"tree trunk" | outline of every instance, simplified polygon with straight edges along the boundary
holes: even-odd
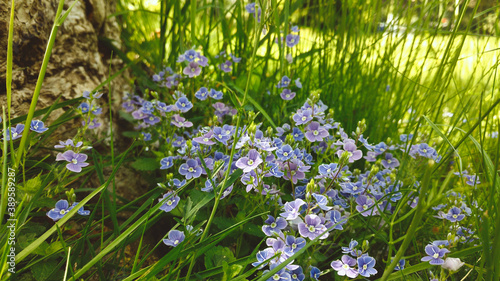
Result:
[[[62,94],[61,101],[81,96],[84,91],[91,91],[109,76],[110,55],[111,51],[99,44],[98,40],[100,36],[109,38],[120,44],[120,29],[114,17],[109,17],[115,10],[115,2],[108,0],[80,0],[74,7],[58,31],[56,39],[39,98],[37,109],[45,108],[53,104],[58,95]],[[59,1],[55,0],[15,0],[15,11],[13,53],[12,108],[11,115],[15,117],[27,114],[38,76]],[[6,59],[11,0],[0,0],[0,66],[0,103],[6,106]],[[121,93],[127,85],[125,78],[118,77],[112,84],[114,94]],[[112,72],[118,71],[124,65],[117,58],[111,64]],[[65,11],[74,1],[67,0],[64,6]],[[49,120],[61,115],[62,109],[52,115]]]

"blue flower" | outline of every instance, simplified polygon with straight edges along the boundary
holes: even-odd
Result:
[[[72,209],[72,205],[70,208],[68,201],[66,200],[60,200],[55,204],[55,208],[51,209],[47,214],[48,217],[55,221],[57,221],[60,219],[67,213]]]
[[[152,137],[151,133],[143,132],[141,132],[143,136],[144,141],[149,141],[153,138]]]
[[[266,281],[290,281],[291,279],[291,277],[289,273],[285,271],[285,268],[283,268],[277,272]],[[270,267],[271,270],[275,268],[279,264],[272,264]]]
[[[173,181],[168,182],[168,185],[171,187],[179,188],[185,185],[186,181],[185,179],[181,181],[181,180],[175,178],[173,179],[171,180]]]
[[[300,209],[302,205],[307,204],[301,199],[297,199],[294,201],[285,203],[284,208],[285,212],[284,212],[279,215],[283,217],[287,220],[292,220],[296,219],[299,215],[300,213]]]
[[[193,104],[185,97],[180,97],[175,104],[178,109],[182,112],[186,112],[190,110],[193,106]]]
[[[30,130],[31,130],[38,133],[42,133],[48,130],[48,128],[44,127],[44,123],[42,121],[36,120],[32,120],[30,126]]]
[[[430,244],[425,247],[425,251],[428,256],[423,257],[420,261],[428,261],[433,265],[440,265],[444,263],[444,262],[443,258],[445,254],[450,252],[448,249],[444,248],[441,249],[437,246]]]
[[[288,34],[286,37],[286,45],[291,48],[295,46],[299,43],[300,39],[300,36],[297,34]]]
[[[285,161],[290,159],[294,156],[294,152],[293,148],[289,145],[288,144],[279,148],[276,152],[277,157],[282,161]]]
[[[353,268],[356,264],[356,260],[351,257],[347,255],[343,255],[340,262],[340,260],[333,261],[330,266],[336,271],[338,275],[343,276],[347,276],[350,278],[355,278],[359,275],[358,271]]]
[[[222,127],[214,127],[213,131],[214,135],[213,135],[216,140],[226,145],[228,145],[227,141],[232,137],[230,136],[234,133],[233,131],[233,127],[226,124],[221,128]]]
[[[295,81],[295,83],[296,87],[301,88],[302,88],[302,83],[300,82],[300,78],[297,78]]]
[[[372,257],[365,255],[363,255],[357,259],[358,269],[359,274],[365,277],[369,277],[373,275],[377,274],[377,270],[374,267],[376,263],[376,260]]]
[[[359,195],[356,199],[357,207],[356,205],[356,210],[361,213],[361,215],[365,217],[373,215],[378,215],[378,211],[376,207],[372,207],[375,205],[375,201],[371,198],[364,195]]]
[[[316,199],[318,207],[319,207],[323,210],[327,211],[331,209],[332,207],[327,206],[328,202],[328,200],[326,196],[319,194],[313,193],[312,196]]]
[[[292,100],[296,95],[296,93],[295,92],[291,92],[291,90],[289,89],[285,89],[281,92],[280,97],[284,100]]]
[[[223,94],[222,91],[217,91],[214,89],[210,89],[209,93],[208,94],[210,97],[216,100],[221,100],[223,98]]]
[[[206,87],[202,87],[195,93],[195,97],[199,99],[200,100],[206,100],[208,96],[209,93],[207,88]]]
[[[247,156],[241,158],[236,162],[236,166],[241,169],[242,169],[244,173],[248,173],[253,170],[257,168],[263,161],[260,156],[260,154],[257,150],[253,149],[252,149],[248,152]]]
[[[289,86],[291,80],[286,75],[281,78],[283,79],[281,79],[276,87],[279,88],[285,88]]]
[[[362,193],[365,191],[365,187],[362,184],[362,182],[358,182],[354,183],[350,182],[344,182],[346,183],[341,183],[340,185],[342,188],[342,192],[344,193],[351,194],[353,195]]]
[[[262,226],[262,231],[268,236],[273,236],[273,233],[277,233],[280,234],[282,229],[284,229],[287,225],[287,224],[286,220],[280,217],[276,219],[272,216],[268,215],[268,219],[265,221],[266,225]]]
[[[334,225],[336,226],[332,229],[344,230],[343,229],[342,225],[346,223],[347,221],[347,217],[343,217],[339,211],[338,210],[334,210],[326,213],[326,218],[331,222],[325,225],[328,229]]]
[[[189,62],[193,62],[197,58],[198,54],[195,50],[191,49],[189,50],[187,50],[184,54],[184,58]]]
[[[297,269],[290,271],[291,281],[303,281],[305,279],[305,275],[303,273],[303,269],[299,266]]]
[[[84,207],[81,207],[77,212],[78,214],[87,216],[88,214],[89,216],[90,212],[89,210],[84,210]],[[71,209],[78,205],[80,203],[78,202],[74,202],[71,207],[70,209]]]
[[[293,119],[298,127],[300,125],[306,124],[313,119],[312,115],[312,111],[311,109],[307,109],[305,110],[298,110],[296,114],[294,114]]]
[[[312,240],[319,236],[321,237],[318,239],[326,239],[330,233],[326,232],[326,233],[322,235],[322,233],[326,231],[327,229],[323,223],[322,225],[321,218],[316,215],[312,214],[308,215],[306,215],[304,224],[302,222],[298,224],[298,229],[301,236],[309,238]]]
[[[151,125],[155,125],[155,124],[160,122],[160,118],[154,115],[150,115],[143,119],[144,122]]]
[[[310,272],[310,275],[311,279],[315,280],[319,280],[318,278],[320,277],[321,273],[321,272],[317,267],[313,267],[312,265]]]
[[[403,270],[405,266],[405,259],[400,259],[398,263],[395,267],[394,270],[399,271],[399,270]],[[393,259],[392,257],[391,261],[391,263]]]
[[[218,66],[220,69],[226,73],[231,72],[232,68],[231,65],[232,67],[232,62],[228,60],[226,60],[226,61]]]
[[[247,4],[245,7],[245,8],[247,11],[247,12],[252,14],[256,12],[255,11],[256,3],[249,3],[251,4]]]
[[[185,237],[184,232],[176,230],[171,230],[168,234],[168,239],[163,239],[163,241],[166,245],[170,246],[175,247],[184,241]]]
[[[185,176],[187,180],[188,180],[192,178],[199,178],[202,172],[202,168],[199,166],[198,161],[197,161],[193,159],[188,159],[186,163],[182,164],[179,169],[179,173],[184,176]]]
[[[263,250],[258,252],[257,252],[256,256],[257,260],[257,262],[253,262],[252,265],[252,266],[257,267],[258,265],[260,269],[261,268],[265,265],[263,263],[267,261],[268,262],[269,262],[268,260],[274,256],[274,250],[271,248],[267,248]]]
[[[461,209],[459,208],[454,206],[447,213],[445,218],[451,222],[454,222],[463,220],[465,218],[465,214],[461,214]]]
[[[16,127],[7,128],[6,133],[6,139],[7,141],[12,140],[14,140],[22,137],[22,135],[21,135],[24,129],[24,124],[17,124]]]
[[[381,162],[385,169],[386,168],[395,168],[399,166],[400,165],[399,161],[395,158],[393,156],[391,153],[386,153],[385,156],[385,160],[382,160]]]
[[[78,107],[78,108],[81,112],[83,114],[88,113],[90,111],[90,107],[88,103],[84,102],[82,102]]]
[[[357,245],[358,247],[358,243],[357,241],[352,239],[350,242],[348,247],[341,247],[342,251],[342,253],[349,254],[350,254],[353,256],[357,256],[361,254],[361,251],[356,249]]]
[[[161,165],[160,169],[167,169],[173,166],[173,158],[171,155],[170,157],[166,157],[161,159],[160,163]]]
[[[304,134],[299,128],[295,127],[292,129],[292,133],[291,133],[295,141],[302,141],[304,137]]]
[[[300,237],[298,238],[295,237],[290,235],[287,235],[285,241],[286,246],[285,249],[285,253],[289,256],[291,256],[297,252],[301,249],[306,245],[306,241],[305,239]]]
[[[169,212],[173,210],[178,204],[180,200],[180,197],[175,194],[174,192],[170,191],[163,195],[163,197],[158,199],[160,203],[161,202],[164,201],[166,198],[166,200],[163,204],[159,209],[165,211],[165,212]]]
[[[329,178],[333,178],[334,173],[337,173],[338,165],[339,164],[333,163],[329,164],[321,164],[318,169],[319,173],[324,176],[326,176]]]

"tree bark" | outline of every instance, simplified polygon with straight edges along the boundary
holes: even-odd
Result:
[[[119,70],[123,66],[122,62],[115,58],[110,62],[111,51],[99,44],[98,37],[107,37],[120,44],[120,29],[115,18],[109,16],[115,12],[115,1],[103,0],[80,0],[73,8],[57,33],[55,44],[48,66],[37,107],[39,109],[51,106],[57,97],[62,94],[61,101],[81,96],[84,91],[90,91],[95,88],[115,71]],[[12,109],[11,114],[15,117],[27,114],[40,69],[47,42],[50,34],[58,4],[58,0],[15,0],[15,9],[13,53]],[[6,106],[6,65],[7,45],[11,0],[0,0],[0,56],[0,103]],[[113,92],[120,94],[128,86],[125,78],[119,77],[112,82]],[[62,109],[52,114],[49,120],[55,118],[62,113]],[[70,7],[73,1],[67,0],[64,7],[64,11]],[[111,62],[112,73],[108,71]]]

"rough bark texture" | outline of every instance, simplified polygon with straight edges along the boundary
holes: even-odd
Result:
[[[104,0],[80,0],[74,7],[58,32],[39,99],[37,109],[44,108],[51,105],[58,95],[62,93],[62,101],[81,96],[84,90],[92,90],[108,77],[109,60],[111,51],[101,47],[98,42],[98,36],[107,37],[119,42],[120,29],[114,17],[107,17],[115,11],[114,1]],[[26,115],[33,94],[57,8],[58,0],[15,0],[15,13],[13,51],[14,53],[12,90],[13,94],[12,103],[12,117]],[[0,104],[6,104],[6,86],[5,88],[7,43],[11,0],[0,0],[0,55]],[[127,84],[124,78],[117,78],[112,84],[115,93],[121,93]],[[112,68],[115,72],[123,66],[121,61],[113,59]],[[74,2],[69,0],[65,4],[65,10]],[[57,112],[51,118],[57,117]]]
[[[82,92],[93,90],[110,76],[109,71],[111,52],[104,44],[99,44],[98,37],[107,37],[120,44],[120,29],[115,18],[108,16],[115,12],[115,2],[111,0],[80,0],[74,7],[58,31],[37,105],[37,110],[51,106],[61,93],[60,102],[82,96]],[[13,49],[12,118],[27,114],[38,77],[46,47],[51,31],[59,0],[15,0],[15,16]],[[6,59],[11,0],[0,0],[0,105],[6,105]],[[136,196],[140,179],[131,175],[132,171],[124,166],[116,178],[125,180],[117,180],[117,193],[128,198]],[[63,140],[73,137],[82,120],[80,118],[64,124],[49,138],[44,146],[52,146]],[[114,103],[113,108],[118,110],[123,91],[128,90],[129,84],[125,74],[114,79],[111,84]],[[103,125],[98,132],[100,136],[106,138],[109,130],[108,107],[103,103],[103,112],[99,120]],[[123,62],[114,56],[111,65],[111,75],[124,67]],[[50,127],[53,121],[63,113],[64,108],[54,111],[48,118],[46,124]],[[109,147],[102,143],[94,147],[104,154],[108,154]],[[119,138],[115,138],[115,145],[126,146]],[[74,1],[66,0],[64,10],[71,6]],[[104,94],[101,103],[107,102],[108,96]],[[116,124],[117,118],[113,129],[120,128]]]

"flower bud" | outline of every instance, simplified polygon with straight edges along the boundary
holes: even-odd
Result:
[[[273,128],[269,126],[266,131],[267,136],[271,136],[273,133]]]
[[[459,258],[455,258],[447,257],[442,265],[441,264],[442,268],[452,271],[456,271],[460,269],[464,264]]]
[[[347,163],[349,159],[352,155],[352,153],[348,151],[344,151],[341,155],[340,158],[339,165],[343,165]]]
[[[294,139],[292,134],[288,134],[285,139],[285,143],[290,144],[294,142]]]
[[[311,179],[309,183],[307,184],[306,189],[306,190],[308,193],[313,192],[315,191],[315,187],[316,185],[314,179]]]
[[[369,178],[373,177],[378,173],[380,169],[378,165],[373,165],[370,171]]]
[[[248,127],[247,131],[249,135],[254,135],[256,131],[256,127],[255,123],[252,122]]]
[[[185,151],[189,151],[187,152],[191,151],[192,145],[192,141],[191,140],[187,140],[186,142],[187,150]]]

